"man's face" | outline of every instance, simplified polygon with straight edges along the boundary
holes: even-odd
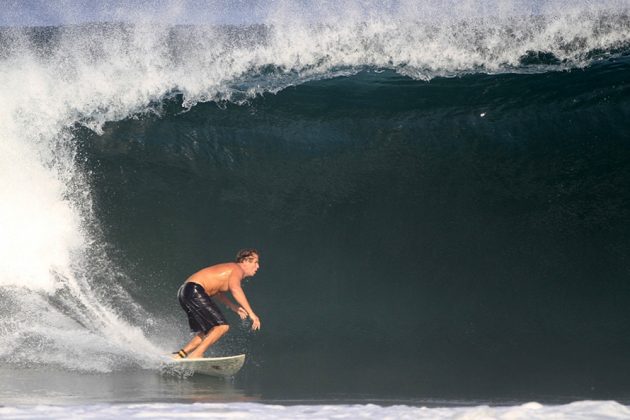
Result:
[[[250,257],[243,261],[243,267],[246,276],[254,276],[256,273],[259,267],[259,259],[258,255],[254,254],[254,255]]]

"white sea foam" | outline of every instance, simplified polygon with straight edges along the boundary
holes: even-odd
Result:
[[[447,408],[434,408],[405,406],[351,405],[300,405],[290,406],[249,403],[205,404],[165,404],[161,403],[116,405],[48,406],[13,407],[0,407],[0,418],[7,419],[37,418],[56,419],[74,418],[78,419],[153,418],[167,419],[174,418],[194,418],[231,419],[237,418],[268,419],[339,419],[343,418],[362,419],[426,419],[511,420],[522,419],[527,420],[550,419],[559,420],[626,419],[630,418],[630,411],[628,407],[612,401],[582,401],[564,405],[546,406],[536,403],[529,403],[517,406],[499,407],[483,406]]]
[[[553,70],[590,64],[592,50],[613,50],[629,42],[628,2],[541,2],[531,9],[512,2],[452,2],[448,8],[441,2],[397,2],[383,5],[378,2],[318,2],[275,2],[254,11],[262,25],[239,29],[223,26],[168,26],[160,22],[204,23],[203,17],[212,15],[213,7],[190,13],[189,2],[175,2],[157,17],[140,7],[127,14],[122,6],[108,17],[128,24],[69,26],[48,31],[48,35],[18,28],[3,29],[0,47],[0,300],[0,356],[6,362],[58,364],[70,368],[104,371],[115,369],[122,359],[140,364],[135,354],[162,352],[146,338],[141,326],[148,315],[131,299],[117,281],[124,276],[108,260],[93,212],[88,178],[77,165],[76,147],[71,128],[79,123],[100,133],[104,123],[158,110],[162,99],[174,93],[182,94],[184,106],[211,100],[244,101],[259,94],[314,79],[355,72],[367,67],[386,68],[420,79],[474,72],[525,71],[520,59],[530,51],[550,52],[558,61]],[[75,23],[76,16],[58,6],[57,16],[63,23]],[[16,355],[7,349],[21,348]],[[20,12],[14,12],[19,24]]]
[[[128,317],[141,310],[116,283],[116,274],[99,244],[91,211],[90,193],[83,175],[76,167],[75,147],[68,129],[76,119],[79,108],[91,112],[91,104],[81,93],[91,94],[81,86],[82,81],[69,77],[67,72],[72,70],[61,65],[58,56],[46,59],[39,58],[17,38],[14,53],[0,62],[0,200],[0,293],[2,307],[0,335],[0,354],[5,362],[55,364],[70,368],[107,371],[120,364],[121,359],[133,360],[137,351],[155,355],[162,351],[148,341],[139,327],[130,324],[112,303],[114,298],[124,301]]]

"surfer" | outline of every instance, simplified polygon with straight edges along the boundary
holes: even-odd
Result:
[[[255,249],[245,249],[238,252],[234,262],[222,263],[205,268],[191,275],[180,288],[178,292],[178,300],[188,317],[189,325],[192,331],[198,333],[181,349],[175,353],[175,358],[202,358],[206,350],[215,343],[229,330],[229,326],[225,318],[211,297],[219,301],[239,315],[241,319],[251,318],[252,324],[252,330],[260,330],[260,320],[253,311],[241,286],[242,280],[248,277],[254,276],[259,267],[259,255]],[[238,305],[234,304],[226,294],[228,290]]]

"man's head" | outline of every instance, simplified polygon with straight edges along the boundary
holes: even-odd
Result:
[[[259,267],[259,259],[258,250],[249,248],[251,249],[243,249],[238,252],[236,256],[236,262],[240,265],[244,272],[246,276],[254,276]]]

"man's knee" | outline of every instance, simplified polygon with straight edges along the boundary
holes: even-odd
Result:
[[[223,334],[227,333],[230,328],[228,324],[221,324],[214,327],[214,329],[215,329]]]

